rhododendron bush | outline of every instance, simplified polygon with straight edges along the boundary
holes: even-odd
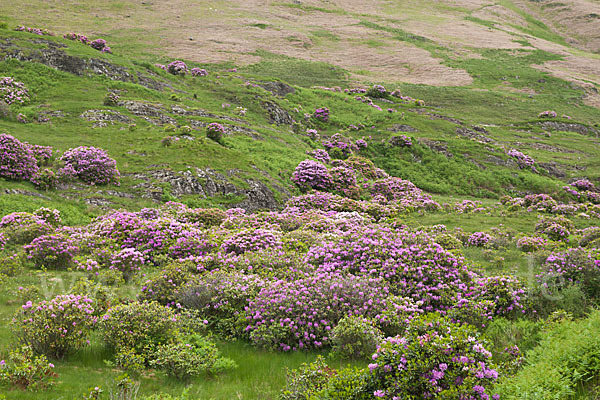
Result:
[[[89,184],[101,185],[110,184],[118,184],[120,176],[119,172],[116,167],[116,161],[108,156],[107,152],[99,148],[81,146],[70,150],[64,153],[60,160],[66,164],[63,170],[66,174],[74,174],[76,177]]]

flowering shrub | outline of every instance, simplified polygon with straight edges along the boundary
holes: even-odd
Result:
[[[197,335],[193,335],[181,343],[161,345],[153,355],[149,365],[164,370],[168,375],[180,380],[184,380],[204,374],[216,374],[225,370],[232,369],[237,367],[236,363],[231,359],[222,357],[218,349],[214,343],[207,338]]]
[[[17,244],[23,244],[31,242],[35,238],[53,231],[53,227],[44,219],[40,216],[24,212],[19,212],[6,215],[0,221],[0,231],[2,231],[9,242]]]
[[[24,83],[16,81],[11,77],[4,77],[0,79],[0,99],[4,101],[6,104],[10,105],[14,103],[23,104],[30,100],[29,93]]]
[[[29,27],[22,25],[15,27],[15,31],[21,31],[31,33],[38,35],[43,35],[54,36],[54,33],[46,29],[40,28],[35,28]]]
[[[360,195],[360,191],[357,185],[356,177],[354,171],[348,168],[344,167],[335,167],[331,169],[332,186],[330,187],[336,192],[344,195],[349,198],[358,199]]]
[[[99,51],[104,52],[111,53],[111,49],[107,45],[107,44],[106,40],[102,39],[96,39],[92,41],[91,41],[89,45],[93,48]]]
[[[596,249],[572,248],[562,252],[553,252],[547,258],[543,266],[543,272],[537,276],[538,282],[552,294],[557,290],[563,289],[567,286],[574,284],[578,284],[590,298],[599,298],[600,288],[600,251]]]
[[[353,144],[349,143],[347,139],[343,137],[340,133],[337,133],[333,135],[332,134],[331,138],[323,143],[324,146],[331,157],[337,159],[347,159],[352,153],[354,146]]]
[[[204,69],[199,68],[195,67],[196,68],[192,68],[191,71],[190,70],[192,76],[197,77],[207,76],[208,74],[208,72]]]
[[[395,232],[382,228],[367,227],[354,229],[341,235],[338,239],[327,241],[320,245],[312,247],[306,255],[306,262],[321,271],[339,271],[372,277],[380,277],[390,284],[390,289],[392,293],[408,297],[423,302],[425,311],[444,310],[452,305],[454,296],[461,292],[470,281],[470,277],[462,259],[445,250],[426,236],[404,231]]]
[[[537,251],[543,249],[549,242],[544,238],[536,236],[530,237],[532,236],[526,236],[518,239],[517,242],[517,248],[524,252],[528,253]]]
[[[78,41],[82,43],[87,45],[90,44],[90,40],[84,35],[71,32],[63,35],[64,38],[70,40]]]
[[[161,139],[161,143],[163,146],[168,147],[175,143],[176,143],[181,139],[177,136],[167,136]]]
[[[52,358],[61,359],[71,352],[79,349],[85,344],[91,327],[97,321],[92,315],[94,311],[90,304],[93,300],[84,296],[76,295],[60,295],[49,301],[44,301],[34,304],[30,301],[23,305],[13,318],[13,330],[21,343],[31,346],[36,353],[45,355]]]
[[[40,389],[45,389],[53,386],[53,378],[59,376],[53,372],[54,365],[43,355],[39,356],[35,356],[30,346],[23,346],[10,352],[8,362],[4,360],[0,360],[0,383],[4,383],[23,390],[29,390],[34,391]]]
[[[355,143],[356,147],[359,149],[364,149],[368,147],[368,143],[363,139],[358,139]]]
[[[384,86],[376,84],[371,88],[367,91],[367,95],[371,97],[378,98],[382,98],[387,96],[388,92],[386,88]]]
[[[326,107],[321,107],[323,108],[318,108],[314,110],[313,117],[316,119],[323,122],[328,122],[330,113],[329,109]]]
[[[133,248],[125,248],[112,256],[110,263],[110,269],[117,270],[123,273],[123,278],[127,281],[136,273],[140,271],[145,262],[144,255],[140,252]]]
[[[558,114],[556,113],[558,112],[554,111],[546,110],[547,111],[543,111],[538,114],[538,118],[556,118]]]
[[[248,251],[253,251],[270,248],[281,248],[282,246],[280,235],[275,231],[263,229],[258,229],[254,230],[245,230],[236,234],[224,242],[222,248],[225,253],[230,253],[241,254]]]
[[[370,375],[367,379],[367,391],[377,398],[389,400],[412,398],[449,399],[489,399],[488,388],[498,379],[498,373],[490,363],[491,354],[479,339],[476,331],[467,325],[457,325],[438,315],[433,314],[414,320],[404,335],[386,339],[372,356],[373,363],[369,365]],[[494,395],[493,399],[500,398]]]
[[[574,229],[574,224],[568,218],[560,216],[556,216],[550,217],[543,216],[539,217],[538,221],[535,226],[535,232],[545,235],[552,240],[563,240],[567,238]]]
[[[301,190],[317,189],[326,190],[330,188],[332,184],[331,175],[324,164],[311,160],[303,160],[296,168],[291,179]]]
[[[276,348],[286,351],[307,348],[319,348],[329,344],[331,331],[345,315],[360,315],[373,318],[379,324],[382,311],[386,308],[395,306],[386,301],[389,291],[380,280],[319,273],[315,273],[305,278],[292,281],[278,280],[263,288],[249,304],[246,311],[248,324],[246,330],[254,343],[269,348]]]
[[[518,166],[522,169],[526,168],[530,168],[535,172],[536,170],[535,165],[535,161],[532,157],[528,156],[521,152],[515,149],[512,149],[507,152],[507,155],[516,159]]]
[[[332,347],[332,353],[343,358],[353,358],[360,359],[370,357],[376,350],[378,345],[383,339],[383,332],[377,328],[373,322],[365,318],[354,316],[348,316],[341,319],[336,327],[332,331],[331,335]]]
[[[402,147],[411,147],[413,144],[411,138],[405,135],[397,135],[392,137],[388,140],[391,146]]]
[[[328,164],[329,163],[331,159],[327,151],[321,149],[317,149],[306,153],[316,159],[319,162],[324,164]]]
[[[147,361],[149,356],[161,345],[172,343],[176,340],[178,329],[176,324],[177,320],[175,313],[172,309],[154,302],[135,302],[127,304],[121,304],[108,310],[106,314],[100,318],[99,325],[100,331],[106,343],[118,352],[125,350],[133,350]]]
[[[177,297],[182,306],[197,310],[206,320],[207,326],[225,336],[240,336],[246,316],[245,310],[249,303],[266,284],[265,279],[253,274],[244,274],[237,272],[229,272],[215,271],[197,277],[180,289]]]
[[[173,61],[167,65],[167,71],[172,74],[175,75],[184,75],[186,74],[188,70],[187,66],[184,62],[179,60],[174,60],[176,61]]]
[[[174,305],[177,295],[178,290],[186,283],[191,280],[192,276],[185,264],[181,263],[171,263],[154,278],[146,281],[138,298],[142,301],[156,301],[161,304],[166,305]]]
[[[499,316],[518,316],[526,312],[527,300],[526,285],[515,277],[509,276],[495,276],[491,277],[482,277],[475,279],[475,298],[479,301],[490,301],[492,305],[490,310],[492,317]]]
[[[0,177],[15,180],[30,180],[38,172],[39,168],[32,148],[26,143],[22,143],[17,139],[10,135],[4,133],[0,135]]]
[[[0,252],[4,250],[5,247],[8,240],[4,234],[5,233],[0,232]]]
[[[108,156],[105,150],[98,148],[81,146],[74,149],[70,149],[64,153],[60,160],[65,163],[65,168],[73,170],[78,178],[87,183],[94,185],[119,184],[120,174],[116,167],[116,161]]]
[[[590,181],[586,179],[579,179],[569,184],[579,190],[588,190],[592,191],[595,189],[595,185]]]
[[[224,135],[226,134],[225,128],[220,124],[215,122],[213,122],[207,126],[206,134],[208,138],[216,142],[221,143]]]
[[[114,92],[108,92],[104,98],[103,103],[106,106],[117,106],[119,102],[120,98],[118,94]]]
[[[31,178],[31,182],[34,183],[37,189],[46,191],[55,189],[58,184],[58,178],[55,173],[51,169],[45,168],[37,173],[36,175]]]
[[[46,267],[52,269],[68,269],[73,263],[73,258],[78,252],[78,248],[70,238],[62,234],[55,234],[44,235],[36,238],[29,245],[23,246],[27,254],[27,258],[33,261],[34,265],[38,268]]]
[[[488,234],[484,232],[476,232],[472,234],[471,234],[467,240],[467,244],[472,247],[483,247],[491,241],[492,237]]]

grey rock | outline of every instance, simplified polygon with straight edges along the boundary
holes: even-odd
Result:
[[[395,124],[390,127],[386,130],[396,133],[401,132],[407,132],[412,133],[417,132],[419,131],[415,128],[409,125],[403,124]]]
[[[291,115],[284,109],[277,104],[273,102],[263,102],[262,107],[267,111],[270,123],[274,123],[277,125],[291,125],[294,121]]]

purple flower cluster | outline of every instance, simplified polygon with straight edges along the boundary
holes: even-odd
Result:
[[[311,156],[317,160],[319,162],[324,164],[328,164],[331,160],[331,159],[328,152],[322,149],[318,149],[311,151],[307,152],[307,154]]]
[[[82,43],[82,44],[89,45],[90,41],[86,35],[81,34],[70,32],[72,33],[67,33],[63,35],[64,38],[69,40],[78,41]]]
[[[202,68],[195,67],[190,70],[192,76],[196,77],[200,77],[207,76],[208,74],[208,72],[204,69],[200,69]]]
[[[15,31],[21,31],[30,33],[38,35],[41,35],[54,36],[54,33],[46,29],[40,28],[35,28],[29,27],[22,25],[15,27]]]
[[[297,166],[291,178],[294,183],[303,190],[315,189],[328,190],[332,184],[332,178],[327,168],[324,164],[311,160],[304,160]]]
[[[218,123],[214,122],[210,124],[207,127],[206,133],[208,138],[217,142],[221,142],[221,141],[223,137],[226,133],[224,126]]]
[[[474,247],[483,247],[491,241],[492,237],[488,234],[484,232],[475,232],[468,237],[467,242],[468,245]]]
[[[103,39],[99,38],[92,41],[91,41],[89,45],[93,48],[99,51],[108,53],[112,53],[111,49],[107,45],[107,41]]]
[[[230,253],[241,254],[250,251],[254,251],[271,248],[281,249],[282,245],[279,232],[265,229],[251,229],[242,231],[234,235],[223,243],[222,248],[225,253]]]
[[[328,108],[326,107],[322,107],[316,109],[313,114],[313,117],[318,120],[324,122],[328,122],[329,120],[330,112]]]
[[[405,135],[397,135],[390,138],[389,142],[392,146],[403,147],[411,147],[413,144],[411,138]]]
[[[125,248],[118,252],[111,257],[110,265],[110,269],[117,270],[123,273],[125,280],[128,280],[131,276],[140,271],[145,262],[144,255],[139,251],[134,248]]]
[[[538,114],[538,118],[556,118],[558,114],[557,113],[556,111],[546,110],[547,111],[543,111]]]
[[[27,254],[28,259],[32,260],[37,268],[68,269],[73,263],[73,259],[80,249],[76,246],[74,241],[67,236],[60,234],[53,233],[35,238],[29,245],[24,246],[24,249]]]
[[[548,244],[548,240],[544,238],[537,236],[526,236],[518,239],[517,242],[517,248],[524,252],[528,253],[537,251],[543,249]]]
[[[0,134],[0,177],[16,180],[30,180],[39,170],[38,164],[31,146],[26,143],[21,142],[12,136],[7,134]]]
[[[0,79],[0,99],[3,100],[6,104],[10,105],[14,103],[23,104],[29,101],[30,97],[27,89],[24,83],[16,81],[13,77],[4,77]]]
[[[174,60],[176,61],[173,61],[167,65],[167,72],[168,72],[174,75],[184,75],[187,73],[188,69],[187,65],[182,61],[178,60]]]
[[[70,149],[64,153],[60,160],[64,162],[65,166],[62,172],[68,175],[75,174],[78,178],[87,183],[93,185],[119,184],[120,174],[116,167],[116,161],[108,156],[105,150],[93,147],[80,146],[74,149]]]
[[[485,347],[477,332],[467,325],[458,325],[438,316],[420,317],[412,323],[403,335],[387,338],[372,356],[373,363],[369,364],[369,376],[366,390],[376,397],[388,400],[397,400],[409,398],[437,399],[454,398],[452,399],[490,400],[486,390],[493,385],[499,376],[490,359],[492,355]],[[500,398],[494,394],[493,400]]]
[[[368,147],[368,144],[366,140],[362,139],[358,139],[355,143],[355,144],[358,149],[364,149]]]
[[[532,157],[528,156],[521,152],[515,149],[512,149],[507,152],[507,155],[516,159],[518,166],[522,169],[526,168],[530,168],[535,172],[536,172],[535,161]]]

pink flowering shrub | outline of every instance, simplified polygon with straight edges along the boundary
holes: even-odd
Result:
[[[174,75],[184,75],[186,74],[188,70],[187,66],[184,62],[179,60],[174,60],[176,61],[173,61],[167,65],[167,72],[168,72]]]
[[[363,139],[358,139],[355,143],[356,147],[359,149],[364,149],[368,147],[368,142]]]
[[[39,170],[38,164],[31,146],[26,143],[22,143],[17,139],[10,135],[4,133],[0,135],[0,176],[12,180],[30,180]]]
[[[563,251],[553,252],[546,260],[544,264],[542,273],[537,276],[538,282],[553,295],[570,285],[575,284],[580,285],[583,291],[591,298],[596,300],[600,298],[600,250],[596,249],[585,249],[580,247],[578,248],[573,248]]]
[[[199,68],[195,67],[190,70],[192,76],[196,77],[200,77],[207,76],[208,74],[208,72],[204,69]]]
[[[178,291],[177,300],[181,305],[198,311],[201,316],[205,318],[207,326],[220,334],[230,337],[238,337],[242,335],[246,320],[246,309],[251,301],[268,283],[266,279],[254,274],[245,274],[238,272],[213,271],[196,277]]]
[[[9,352],[8,363],[4,360],[0,360],[0,382],[22,390],[27,390],[32,391],[46,389],[52,387],[54,383],[53,379],[59,375],[53,372],[54,366],[44,355],[35,356],[31,346],[21,346],[21,347]]]
[[[311,160],[303,160],[296,168],[291,179],[301,190],[306,191],[312,189],[328,190],[332,184],[331,176],[326,166],[321,163]]]
[[[116,161],[108,156],[105,150],[93,147],[80,146],[74,149],[70,149],[64,153],[60,160],[65,163],[64,171],[73,171],[79,179],[89,184],[94,185],[119,184],[120,174],[116,167]]]
[[[24,104],[30,100],[29,92],[24,83],[16,81],[11,77],[4,77],[0,79],[0,100],[3,100],[7,105],[16,104]]]
[[[328,108],[326,107],[316,108],[313,114],[313,117],[319,121],[324,122],[328,122],[329,120],[330,112]]]
[[[270,248],[281,248],[282,246],[280,234],[276,231],[265,229],[247,229],[234,235],[223,243],[222,248],[225,253],[230,253],[241,254],[249,251],[253,251]]]
[[[86,45],[90,45],[90,40],[84,35],[71,32],[71,33],[64,34],[63,37],[64,38],[69,40],[78,41]]]
[[[54,227],[43,218],[34,214],[23,212],[18,212],[5,215],[0,221],[0,231],[3,232],[8,242],[16,244],[22,244],[29,243],[35,238],[49,233],[54,230]]]
[[[546,110],[547,111],[543,111],[538,114],[538,118],[556,118],[558,114],[557,113],[556,111]]]
[[[125,280],[127,281],[141,269],[145,262],[144,255],[140,252],[133,248],[126,248],[112,255],[110,263],[110,269],[121,271]]]
[[[390,306],[386,301],[390,291],[378,280],[321,273],[316,273],[306,278],[292,281],[278,280],[263,288],[249,304],[246,311],[248,325],[245,329],[254,343],[263,347],[278,349],[285,351],[302,349],[319,348],[330,344],[331,331],[345,315],[361,315],[374,318],[378,317],[385,308]]]
[[[4,233],[0,232],[0,252],[3,251],[6,245],[8,240],[5,235]]]
[[[400,147],[411,147],[413,144],[411,138],[405,135],[397,135],[392,137],[391,137],[389,141],[390,145]]]
[[[526,168],[530,168],[533,170],[532,171],[536,172],[535,161],[532,157],[528,156],[521,152],[515,149],[512,149],[507,152],[507,155],[516,159],[518,166],[522,169]]]
[[[543,249],[548,243],[547,239],[537,236],[525,236],[517,239],[517,248],[524,252],[529,253],[537,251]]]
[[[212,140],[218,143],[222,143],[223,136],[226,134],[225,128],[221,124],[214,122],[207,126],[206,133],[207,137]]]
[[[579,179],[569,184],[579,190],[584,190],[584,191],[588,190],[591,191],[595,190],[595,186],[592,182],[587,179]]]
[[[328,152],[322,149],[318,149],[311,151],[307,152],[307,154],[311,156],[317,160],[319,162],[323,164],[327,164],[330,162],[331,158],[328,153]]]
[[[33,261],[34,265],[38,268],[61,269],[68,269],[73,263],[73,259],[79,250],[74,241],[65,235],[53,233],[55,234],[44,235],[36,238],[28,245],[24,246],[24,249],[27,254],[27,258]]]
[[[15,27],[15,31],[19,31],[26,32],[38,35],[43,35],[54,36],[54,33],[46,29],[42,28],[35,28],[29,27],[22,25]]]
[[[451,307],[457,297],[471,281],[471,276],[462,259],[445,250],[426,235],[401,230],[395,231],[384,228],[366,227],[354,229],[342,234],[337,238],[312,247],[306,255],[305,262],[315,267],[318,272],[341,272],[384,279],[389,285],[391,293],[411,298],[415,301],[422,301],[424,311],[445,310]]]
[[[468,237],[467,241],[467,245],[473,247],[483,247],[487,244],[492,240],[492,236],[484,232],[475,232]]]
[[[568,239],[568,237],[575,228],[574,224],[567,217],[557,216],[549,217],[543,216],[538,218],[538,221],[535,226],[535,232],[547,236],[549,239],[558,241]]]
[[[92,41],[91,41],[89,45],[96,50],[103,52],[110,53],[112,53],[111,49],[107,45],[107,44],[106,40],[102,39],[96,39]]]
[[[386,88],[382,85],[376,84],[366,92],[368,96],[376,98],[382,98],[387,96],[388,92]]]
[[[377,398],[388,400],[413,398],[417,399],[466,399],[480,400],[499,399],[497,395],[490,396],[490,389],[499,376],[491,360],[491,353],[486,349],[477,332],[469,325],[458,325],[436,314],[432,314],[413,321],[404,334],[386,339],[372,356],[373,361],[369,366],[370,373],[366,380],[365,391]]]
[[[94,310],[91,305],[93,300],[84,296],[76,295],[60,295],[49,301],[45,301],[35,304],[29,301],[21,307],[12,320],[14,332],[20,343],[31,346],[36,353],[45,355],[52,358],[61,359],[85,345],[91,328],[96,321],[92,314]]]

